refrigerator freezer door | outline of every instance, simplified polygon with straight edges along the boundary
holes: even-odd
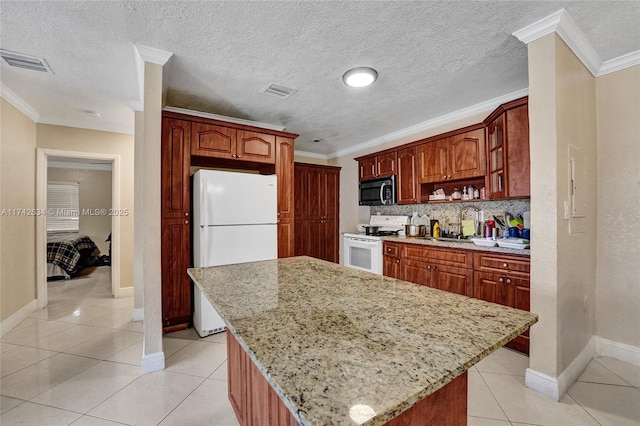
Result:
[[[194,252],[194,267],[214,266],[277,259],[277,225],[272,225],[215,226],[210,226],[199,229],[200,249],[199,253]]]
[[[200,217],[194,217],[195,224],[201,226],[220,225],[272,224],[277,223],[277,196],[276,175],[264,175],[206,170],[199,170],[194,177],[194,188],[197,192],[198,200],[194,200],[195,205],[194,213]]]

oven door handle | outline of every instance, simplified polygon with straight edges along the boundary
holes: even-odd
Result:
[[[350,237],[346,239],[349,244],[353,246],[358,246],[362,248],[374,248],[378,246],[380,241],[377,240],[373,241],[368,239],[364,239]]]

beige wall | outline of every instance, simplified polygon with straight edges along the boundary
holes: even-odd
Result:
[[[312,158],[300,156],[296,155],[294,158],[294,162],[298,162],[303,163],[321,165],[326,165],[328,164],[328,160],[324,159]]]
[[[0,100],[0,209],[35,209],[36,127],[35,123],[3,99]],[[18,311],[36,298],[35,221],[34,216],[14,216],[0,215],[0,320],[4,320]]]
[[[121,167],[120,178],[121,185],[120,202],[120,209],[127,209],[129,214],[121,218],[121,257],[120,288],[133,287],[133,215],[134,207],[133,203],[134,141],[133,135],[122,134],[52,125],[38,124],[37,129],[37,148],[82,152],[114,154],[119,155]]]
[[[598,336],[620,343],[640,347],[640,232],[640,65],[596,78],[596,91],[598,147],[598,259],[596,319]]]
[[[532,240],[531,271],[531,311],[540,315],[540,322],[532,328],[530,368],[555,378],[564,371],[588,343],[595,330],[596,200],[597,183],[595,89],[595,79],[559,37],[552,33],[529,44],[529,102],[531,165],[531,204],[532,226],[536,237]],[[579,148],[584,158],[584,180],[579,189],[585,196],[585,218],[566,220],[564,216],[564,204],[570,200],[569,145]],[[585,232],[574,232],[581,227]]]
[[[79,208],[80,212],[79,227],[79,233],[90,237],[96,244],[100,250],[101,254],[109,254],[109,243],[105,241],[112,231],[112,217],[108,215],[90,215],[82,213],[89,210],[93,212],[99,209],[109,210],[112,206],[112,171],[61,168],[49,167],[47,175],[48,181],[67,182],[79,182]]]

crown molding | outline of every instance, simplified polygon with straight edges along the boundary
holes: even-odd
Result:
[[[528,95],[528,87],[475,105],[440,116],[394,132],[373,139],[351,147],[340,150],[328,155],[328,159],[332,159],[367,149],[376,147],[385,143],[405,137],[410,137],[425,131],[483,113],[488,113],[502,104]]]
[[[210,113],[168,106],[165,106],[162,110],[166,111],[195,116],[205,118],[224,121],[268,129],[279,131],[285,131],[285,127],[280,125],[276,125],[231,117]]]
[[[3,83],[0,83],[0,96],[28,117],[33,121],[37,123],[40,118],[40,114],[25,101]]]
[[[47,167],[53,168],[76,169],[88,170],[105,171],[112,171],[112,163],[88,163],[76,162],[54,161],[48,161]]]
[[[310,158],[315,159],[326,160],[330,159],[328,155],[324,154],[310,152],[304,151],[294,150],[294,156],[301,157]]]
[[[538,39],[553,32],[557,33],[567,45],[591,73],[595,77],[602,75],[603,61],[585,36],[565,9],[560,10],[513,33],[513,35],[526,44]],[[616,58],[613,62],[618,63]]]
[[[98,131],[134,135],[134,130],[132,126],[124,125],[119,123],[105,122],[95,122],[89,123],[85,121],[77,120],[54,120],[42,117],[38,124],[44,124],[77,128]]]
[[[633,52],[629,53],[620,57],[605,61],[600,68],[597,75],[598,77],[607,74],[618,71],[631,66],[640,65],[640,50]]]

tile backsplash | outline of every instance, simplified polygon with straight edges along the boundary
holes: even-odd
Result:
[[[463,214],[462,219],[476,219],[474,211],[479,210],[484,212],[485,220],[490,219],[494,216],[504,217],[504,213],[507,212],[516,217],[530,210],[530,199],[508,199],[510,200],[490,201],[457,202],[451,203],[415,204],[407,205],[379,206],[372,206],[370,209],[372,215],[376,214],[389,215],[411,215],[415,212],[422,216],[426,214],[430,219],[437,219],[444,231],[449,232],[459,230],[459,217],[461,209]]]

